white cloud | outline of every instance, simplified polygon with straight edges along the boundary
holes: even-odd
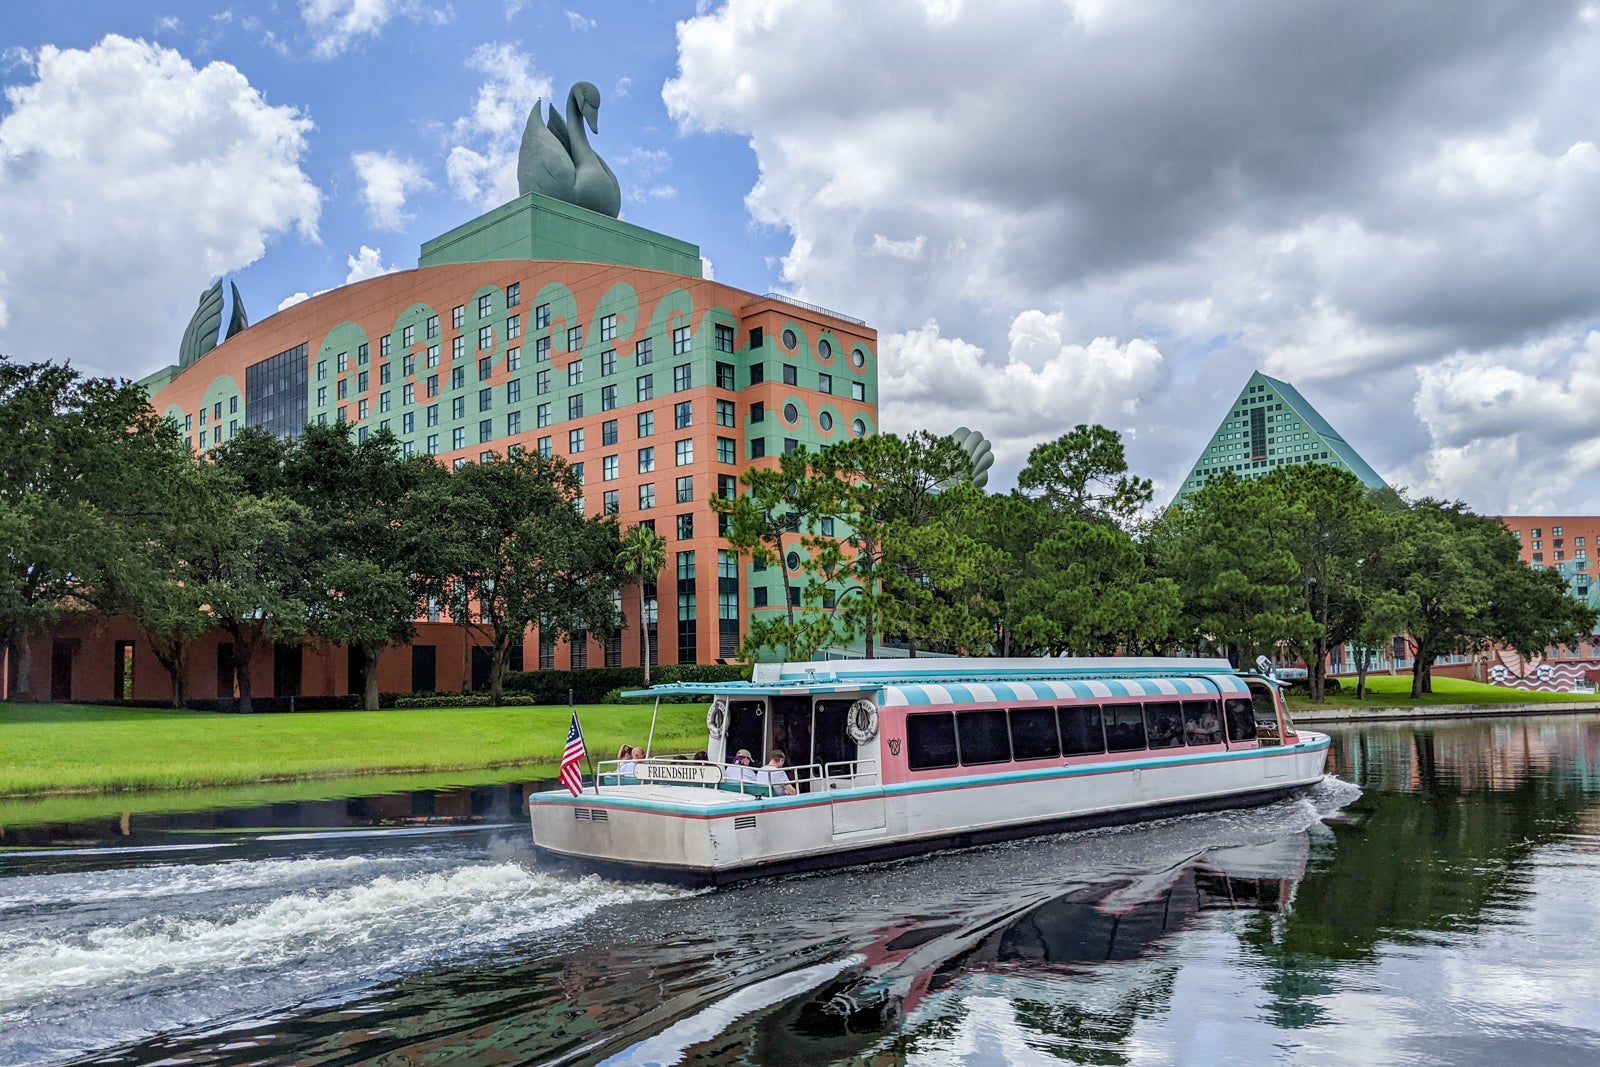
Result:
[[[632,82],[631,77],[624,76],[618,79],[613,88],[612,93],[613,98],[618,99],[626,98],[630,95]]]
[[[760,172],[745,201],[754,222],[786,238],[780,278],[800,298],[865,317],[882,332],[885,424],[922,412],[989,432],[1006,467],[999,440],[1050,437],[1072,422],[1034,404],[989,404],[1005,433],[956,414],[953,395],[934,408],[891,357],[943,359],[1015,375],[1041,352],[1066,352],[1065,321],[1077,338],[1159,338],[1160,376],[1115,382],[1098,401],[1090,378],[1088,404],[1130,428],[1161,427],[1129,445],[1139,472],[1171,483],[1186,470],[1226,405],[1254,368],[1312,386],[1313,401],[1380,471],[1406,470],[1417,487],[1500,477],[1470,446],[1437,444],[1411,411],[1429,371],[1461,358],[1566,338],[1600,321],[1600,121],[1584,102],[1600,96],[1600,21],[1555,4],[1510,20],[1492,0],[1462,0],[1468,9],[1387,11],[1250,3],[1202,12],[1178,0],[1133,5],[1027,0],[996,6],[954,1],[728,0],[678,24],[679,70],[662,95],[681,132],[720,132],[748,138]],[[1461,475],[1435,474],[1418,452],[1436,449]],[[1549,371],[1563,378],[1576,353],[1558,342]],[[1134,389],[1137,420],[1114,400]],[[1004,369],[984,354],[1006,351]]]
[[[451,148],[446,165],[447,176],[455,195],[479,208],[493,207],[517,197],[516,162],[523,128],[536,101],[550,102],[554,87],[549,77],[536,72],[532,55],[519,51],[515,44],[492,44],[478,47],[466,65],[484,76],[470,113],[456,120],[452,131],[458,143]]]
[[[332,59],[350,49],[362,38],[380,36],[385,26],[396,17],[405,17],[418,21],[444,24],[451,20],[453,13],[449,7],[431,8],[415,0],[300,0],[300,9],[303,21],[313,38],[312,54],[320,59]]]
[[[277,306],[277,311],[282,311],[297,304],[310,299],[312,294],[303,291],[299,291],[281,300]]]
[[[351,161],[363,184],[363,198],[367,206],[367,219],[375,228],[386,230],[400,230],[409,219],[404,210],[409,193],[433,188],[425,177],[421,165],[412,160],[398,157],[392,153],[368,152],[353,153]]]
[[[18,359],[71,358],[90,371],[138,376],[173,361],[196,296],[219,275],[242,268],[263,256],[268,239],[292,230],[315,242],[321,195],[301,166],[311,122],[292,107],[270,105],[236,68],[217,61],[197,70],[178,51],[110,35],[88,50],[39,49],[34,80],[5,89],[10,110],[0,122],[0,232],[6,251],[0,301],[10,310],[0,348]],[[105,344],[106,323],[116,323],[117,345]]]
[[[567,9],[564,13],[571,30],[582,32],[595,28],[598,23],[593,19],[576,12]]]
[[[702,277],[707,280],[714,280],[714,267],[712,261],[707,257],[701,256]],[[0,308],[0,314],[3,314],[3,308]]]
[[[398,265],[383,265],[381,249],[362,245],[357,253],[347,257],[348,273],[345,279],[345,285],[401,270]]]

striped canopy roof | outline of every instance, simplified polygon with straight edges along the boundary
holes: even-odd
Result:
[[[1017,681],[984,683],[892,685],[883,688],[884,706],[933,706],[1080,699],[1090,700],[1153,696],[1214,696],[1220,693],[1249,695],[1248,686],[1241,678],[1225,674],[1208,674],[1204,676]]]

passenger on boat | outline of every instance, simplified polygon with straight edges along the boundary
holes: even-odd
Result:
[[[780,750],[775,750],[770,754],[768,762],[759,773],[759,780],[768,786],[774,794],[785,795],[796,795],[797,790],[784,768],[786,761],[785,753]]]
[[[732,780],[757,781],[759,776],[753,765],[753,759],[748,749],[739,749],[730,764],[728,778]]]
[[[625,744],[619,748],[618,759],[625,762],[620,763],[617,773],[622,776],[631,777],[636,776],[636,760],[643,757],[644,753],[642,749]]]

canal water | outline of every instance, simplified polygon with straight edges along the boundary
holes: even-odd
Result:
[[[0,836],[0,1063],[192,1064],[521,1063],[626,1064],[1411,1064],[1600,1064],[1600,716],[1567,716],[1335,728],[1329,778],[1305,796],[1256,809],[1046,838],[706,893],[549,873],[532,862],[517,784],[16,826]]]

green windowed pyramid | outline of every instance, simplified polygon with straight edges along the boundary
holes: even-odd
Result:
[[[1280,466],[1319,462],[1348,470],[1373,490],[1387,488],[1385,481],[1292,385],[1254,372],[1183,481],[1173,503],[1177,503],[1225,471],[1241,478],[1259,477]]]

